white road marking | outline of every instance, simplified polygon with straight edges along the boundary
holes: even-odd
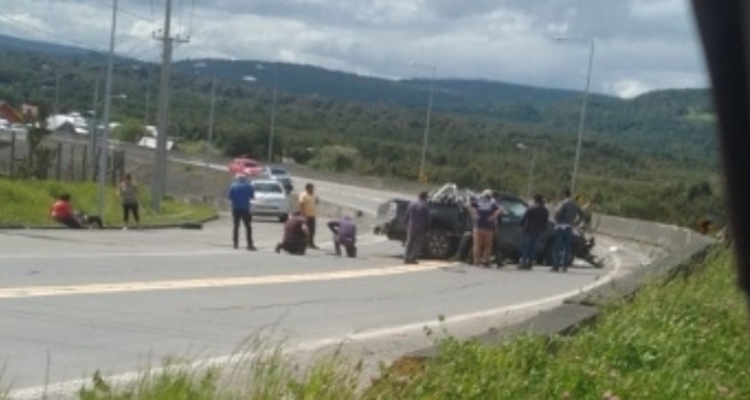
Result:
[[[477,319],[496,318],[514,312],[530,309],[539,309],[561,303],[568,298],[609,283],[622,267],[622,261],[618,255],[613,254],[614,268],[606,274],[604,278],[579,289],[537,300],[487,310],[448,317],[441,321],[432,320],[371,330],[363,332],[351,332],[287,346],[285,350],[286,355],[306,351],[316,351],[333,345],[392,337],[423,331],[425,328],[438,329],[449,323],[459,323]],[[43,386],[28,387],[9,392],[9,400],[33,400],[41,398],[43,394],[52,395],[61,395],[74,393],[85,385],[90,383],[90,379],[76,379]],[[247,355],[229,355],[210,358],[189,363],[189,367],[193,369],[228,366],[247,359]],[[111,384],[116,385],[127,384],[141,379],[145,373],[141,371],[132,371],[109,376],[105,379]],[[152,368],[148,373],[155,375],[165,372],[163,367]]]
[[[139,292],[145,291],[174,290],[266,285],[275,284],[326,281],[398,275],[412,273],[429,271],[452,265],[449,263],[425,262],[418,265],[405,265],[357,270],[349,270],[315,273],[237,277],[152,281],[142,281],[73,285],[45,286],[14,287],[0,288],[0,299],[11,299],[45,297]]]

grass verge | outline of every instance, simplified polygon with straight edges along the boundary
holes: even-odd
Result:
[[[36,181],[0,179],[0,225],[9,225],[18,224],[31,227],[48,226],[56,226],[55,222],[49,217],[48,211],[55,197],[64,192],[70,193],[74,209],[92,214],[96,214],[98,194],[98,188],[95,183],[85,182]],[[216,216],[216,211],[213,207],[188,205],[181,202],[166,200],[162,203],[162,211],[158,213],[151,212],[147,206],[151,200],[147,192],[142,194],[141,220],[142,226],[151,226],[196,221]],[[116,188],[107,186],[103,216],[105,226],[118,226],[122,224],[122,212]],[[141,191],[146,192],[141,184]]]
[[[649,399],[668,400],[711,399],[750,399],[750,383],[746,366],[750,343],[745,302],[736,288],[734,272],[727,251],[720,250],[709,255],[694,274],[667,282],[655,282],[646,286],[635,299],[625,304],[623,300],[609,305],[597,323],[584,329],[574,336],[549,338],[520,336],[502,346],[490,347],[450,339],[442,342],[439,356],[420,365],[408,365],[406,369],[386,371],[374,385],[363,391],[357,389],[361,364],[349,363],[336,355],[320,360],[302,374],[277,351],[272,351],[228,372],[211,368],[202,370],[166,369],[120,389],[114,389],[98,376],[78,394],[82,400],[120,399],[125,400],[239,400],[292,399],[307,400],[474,399],[478,400],[527,399]],[[232,375],[232,385],[227,384],[226,374]]]

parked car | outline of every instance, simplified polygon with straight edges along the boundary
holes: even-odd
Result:
[[[260,180],[252,180],[251,183],[255,191],[255,197],[251,202],[253,216],[277,217],[280,222],[286,222],[290,211],[289,200],[281,183],[272,179],[264,179]]]
[[[256,176],[261,173],[263,169],[257,161],[247,157],[242,157],[234,159],[228,166],[229,173],[236,174],[242,173],[250,177]]]
[[[423,257],[434,259],[447,259],[455,254],[462,234],[472,228],[472,221],[465,204],[469,198],[478,195],[468,190],[461,191],[453,184],[447,184],[431,194],[428,200],[430,219],[430,226],[422,252]],[[522,198],[508,193],[495,192],[495,196],[506,212],[499,220],[499,233],[495,240],[495,246],[498,246],[503,257],[517,263],[520,258],[520,252],[522,237],[522,230],[519,223],[529,205]],[[410,200],[402,199],[392,199],[378,207],[376,218],[375,234],[384,235],[390,240],[406,242],[406,231],[404,216]],[[573,248],[573,256],[587,261],[598,268],[599,264],[591,252],[596,240],[586,235],[583,231],[576,229],[574,233]],[[536,248],[536,260],[538,265],[552,265],[554,223],[550,221],[547,229],[541,236]],[[568,265],[574,262],[572,258],[567,261]]]
[[[276,166],[267,166],[263,168],[262,173],[263,175],[281,182],[287,194],[293,192],[293,187],[291,175],[284,168]]]

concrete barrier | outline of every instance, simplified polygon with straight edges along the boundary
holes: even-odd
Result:
[[[484,344],[495,345],[507,340],[519,333],[529,333],[543,335],[572,335],[583,325],[594,322],[599,316],[603,304],[616,298],[632,297],[644,283],[657,278],[668,278],[677,273],[690,273],[686,269],[708,253],[718,242],[689,229],[666,224],[595,214],[593,224],[595,234],[607,236],[657,247],[663,250],[650,264],[616,277],[608,284],[568,298],[560,305],[520,323],[501,329],[493,329],[469,339]],[[437,355],[437,347],[433,346],[404,355],[405,359],[424,359]]]

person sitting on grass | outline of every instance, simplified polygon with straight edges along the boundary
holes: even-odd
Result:
[[[71,197],[68,193],[62,193],[59,197],[52,205],[50,208],[50,216],[58,222],[69,228],[76,229],[81,229],[84,227],[74,213],[70,203]]]

